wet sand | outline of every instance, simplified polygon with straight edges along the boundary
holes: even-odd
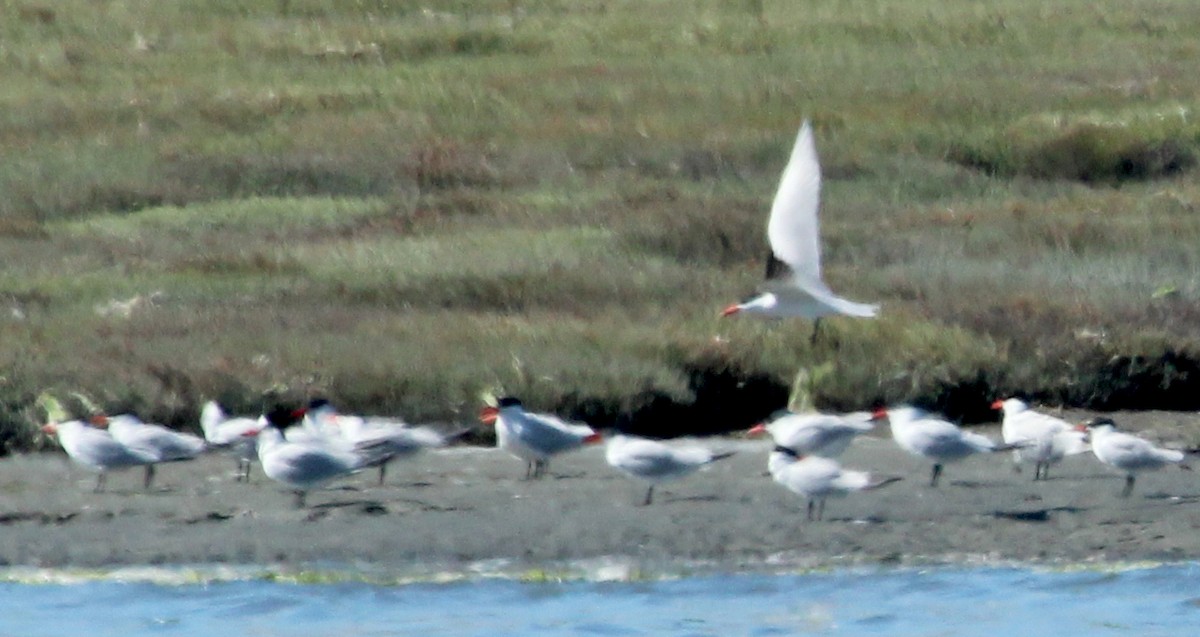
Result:
[[[803,501],[764,475],[769,441],[714,437],[701,443],[737,454],[687,478],[659,487],[652,506],[640,506],[646,488],[605,465],[602,447],[593,447],[555,460],[546,479],[524,480],[524,463],[496,449],[456,447],[391,464],[386,485],[378,486],[374,469],[309,494],[307,509],[295,509],[292,495],[262,475],[257,465],[251,484],[235,482],[232,458],[214,453],[193,462],[160,466],[153,492],[141,491],[141,469],[110,475],[107,493],[93,494],[94,475],[71,465],[60,452],[18,456],[0,462],[0,566],[84,567],[208,563],[455,568],[490,559],[535,567],[588,558],[627,557],[647,563],[698,560],[734,567],[766,563],[807,566],[867,563],[989,561],[1061,562],[1200,559],[1200,474],[1173,468],[1140,476],[1132,497],[1119,498],[1124,478],[1085,453],[1054,467],[1049,481],[1032,482],[1032,468],[1016,475],[1007,452],[948,465],[939,488],[928,486],[930,465],[899,450],[884,431],[859,439],[842,458],[844,466],[905,478],[888,488],[829,501],[824,522],[806,522]],[[1185,446],[1200,430],[1200,415],[1142,413],[1117,419],[1170,446]],[[998,439],[997,427],[976,429]]]

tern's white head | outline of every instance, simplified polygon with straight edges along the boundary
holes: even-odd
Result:
[[[801,457],[795,450],[782,446],[775,446],[768,458],[768,470],[773,477],[785,468],[799,461]]]
[[[1001,410],[1007,415],[1011,415],[1023,412],[1029,410],[1029,405],[1021,399],[1015,398],[1011,398],[1004,400],[995,400],[990,407],[994,410]]]
[[[778,306],[779,301],[777,296],[773,293],[767,292],[754,297],[741,303],[730,305],[722,311],[722,316],[729,316],[738,313],[744,312],[750,314],[772,314],[774,309]]]
[[[1097,417],[1080,427],[1091,433],[1094,437],[1098,435],[1101,436],[1116,431],[1115,423],[1111,418],[1103,417]]]
[[[887,420],[893,427],[906,425],[911,422],[928,416],[928,412],[918,408],[907,405],[902,405],[894,407],[888,408],[881,407],[873,410],[871,419],[872,423]]]
[[[506,412],[510,414],[522,411],[523,407],[521,401],[514,397],[502,397],[497,400],[495,406],[489,405],[483,408],[479,416],[481,421],[486,424],[491,425],[495,424],[500,415]]]

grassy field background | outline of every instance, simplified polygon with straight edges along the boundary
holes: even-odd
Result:
[[[3,0],[0,11],[0,436],[7,450],[37,445],[35,397],[44,390],[85,392],[106,408],[194,429],[200,401],[214,396],[237,412],[257,412],[266,393],[329,396],[349,411],[401,414],[412,420],[470,421],[486,388],[522,396],[531,407],[659,434],[739,428],[784,405],[798,369],[819,408],[848,409],[904,400],[939,407],[966,421],[985,417],[991,397],[1018,394],[1049,403],[1106,408],[1200,408],[1200,186],[1197,182],[1200,6],[1192,0],[939,2],[934,0],[440,2],[308,0],[177,1]],[[883,303],[878,321],[831,320],[814,348],[807,323],[717,319],[720,308],[752,291],[764,270],[766,212],[800,121],[813,118],[825,173],[822,216],[826,279],[848,298]]]

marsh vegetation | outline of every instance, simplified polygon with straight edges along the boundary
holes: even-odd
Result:
[[[809,368],[813,401],[833,410],[908,399],[979,418],[995,394],[1099,408],[1200,408],[1200,188],[1197,184],[1200,6],[1189,0],[1024,2],[747,2],[260,0],[203,3],[16,0],[0,5],[0,381],[0,421],[8,448],[34,444],[31,405],[42,389],[84,390],[108,408],[192,428],[203,397],[218,397],[234,411],[256,411],[264,391],[328,394],[349,410],[401,414],[413,420],[471,419],[482,388],[503,387],[533,407],[665,433],[738,428],[783,405],[796,370]],[[719,320],[719,308],[753,290],[764,268],[766,211],[798,125],[812,117],[826,174],[822,224],[826,279],[849,297],[884,304],[878,321],[834,320],[815,347],[804,324]]]

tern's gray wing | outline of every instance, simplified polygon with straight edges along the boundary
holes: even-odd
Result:
[[[543,454],[551,455],[577,448],[582,445],[585,438],[594,433],[589,427],[566,422],[548,415],[527,413],[514,426],[523,443]]]

